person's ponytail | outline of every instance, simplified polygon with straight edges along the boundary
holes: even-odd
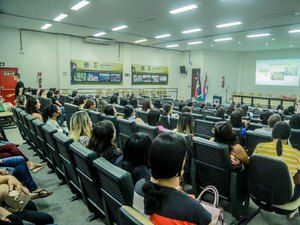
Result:
[[[142,189],[144,193],[144,213],[148,215],[152,215],[155,211],[159,210],[161,206],[162,199],[164,195],[163,193],[163,189],[159,186],[154,184],[150,181],[147,181],[144,185]]]
[[[280,156],[282,155],[282,140],[279,138],[278,137],[276,148],[277,155]]]

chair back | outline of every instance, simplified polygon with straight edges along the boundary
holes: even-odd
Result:
[[[198,119],[203,119],[204,118],[202,114],[198,114],[192,113],[192,117],[193,116],[195,120]]]
[[[114,105],[115,108],[118,114],[123,115],[124,115],[124,106],[116,105]]]
[[[265,127],[267,127],[267,125],[257,123],[251,122],[250,122],[248,126],[248,130],[253,130],[254,132],[255,129],[259,129]]]
[[[138,211],[135,209],[129,206],[123,206],[119,208],[119,211],[120,225],[153,225],[153,223],[146,217]]]
[[[32,122],[35,128],[37,141],[38,141],[39,147],[41,149],[42,153],[43,154],[46,161],[52,165],[52,162],[49,151],[48,152],[48,147],[47,147],[45,134],[42,128],[45,124],[46,123],[39,121],[41,120],[35,119],[37,120],[33,120]]]
[[[225,119],[219,118],[221,117],[211,116],[207,116],[206,115],[205,120],[215,122],[223,121]]]
[[[97,177],[97,169],[93,166],[93,162],[97,157],[95,152],[88,149],[77,142],[73,142],[70,146],[71,151],[74,159],[75,165],[76,170],[79,177],[80,187],[81,185],[82,190],[81,190],[86,199],[87,205],[90,211],[95,211],[104,215],[104,211],[101,191],[99,187],[100,187],[100,180],[98,175]]]
[[[25,122],[27,123],[27,127],[29,132],[28,132],[30,140],[31,145],[33,148],[33,150],[37,152],[39,145],[38,147],[37,139],[35,133],[35,129],[33,124],[32,123],[33,120],[36,120],[36,118],[29,114],[25,116]],[[40,151],[38,151],[38,153],[41,157]]]
[[[73,143],[73,139],[70,138],[63,134],[59,132],[52,134],[58,148],[58,151],[60,159],[63,165],[64,172],[68,182],[68,184],[70,188],[73,193],[81,193],[77,172],[75,166],[75,162],[72,154],[70,148],[70,144]]]
[[[292,129],[291,131],[291,135],[289,139],[294,149],[295,148],[299,150],[300,150],[300,129]]]
[[[93,161],[93,163],[98,172],[98,175],[100,179],[101,185],[100,185],[104,201],[105,209],[105,213],[109,224],[111,225],[115,222],[118,224],[120,224],[118,213],[118,209],[123,205],[127,205],[132,206],[133,200],[134,187],[132,179],[130,173],[120,168],[115,166],[103,158],[101,157]]]
[[[103,120],[101,113],[94,111],[90,110],[89,112],[88,110],[89,116],[93,124],[94,125],[95,125],[101,121]]]
[[[196,136],[201,137],[207,139],[211,138],[213,136],[212,129],[214,128],[215,124],[215,122],[208,121],[204,120],[195,120],[195,132]]]
[[[136,123],[133,121],[131,121],[124,119],[117,118],[117,120],[119,128],[119,134],[120,146],[122,150],[129,136],[137,131]]]
[[[53,133],[54,134],[58,131],[48,125],[43,125],[42,128],[44,132],[46,140],[48,151],[50,155],[51,160],[53,165],[53,168],[57,175],[60,179],[64,180],[66,179],[61,160],[59,156],[58,149],[57,145],[53,137]]]
[[[258,203],[260,207],[267,207],[267,209],[273,205],[282,205],[289,202],[292,197],[293,192],[292,185],[292,181],[290,173],[285,163],[279,160],[264,156],[260,155],[254,155],[250,157],[248,168],[247,186],[250,194],[255,203]]]
[[[162,116],[161,119],[160,123],[164,128],[169,129],[170,129],[170,121],[168,116]]]
[[[196,138],[193,140],[194,146],[194,158],[192,161],[193,166],[195,166],[196,175],[191,175],[196,177],[198,184],[192,184],[196,194],[198,188],[202,189],[209,185],[213,185],[218,189],[219,193],[223,198],[228,199],[230,198],[230,177],[231,173],[230,156],[230,151],[228,145],[223,144],[214,142],[201,138]],[[194,186],[197,185],[197,187]]]
[[[145,133],[149,135],[150,136],[152,140],[159,134],[159,130],[158,127],[154,126],[152,126],[145,124],[136,124],[137,130],[139,132]]]
[[[137,116],[141,119],[146,123],[148,123],[148,113],[144,111],[138,110],[137,112]]]
[[[69,103],[65,103],[64,106],[65,111],[66,115],[66,120],[68,128],[70,129],[70,120],[72,116],[75,112],[79,111],[79,106]]]
[[[206,116],[214,116],[215,114],[215,112],[214,111],[210,111],[209,109],[209,111],[207,110],[205,111],[203,111],[203,116],[205,120],[206,118]]]
[[[176,117],[170,117],[170,130],[176,129],[177,128],[178,118]]]
[[[48,105],[52,104],[52,100],[49,98],[40,97],[39,100],[41,104],[40,111],[42,112],[46,109]]]
[[[263,121],[259,118],[250,118],[250,122],[253,123],[260,123]]]
[[[245,146],[248,154],[250,157],[253,153],[258,143],[268,142],[272,141],[272,136],[269,134],[260,132],[256,132],[251,130],[248,130],[246,134],[246,144]]]

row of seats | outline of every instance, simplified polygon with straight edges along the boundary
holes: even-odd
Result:
[[[47,160],[49,167],[56,173],[62,184],[66,183],[74,195],[71,200],[82,198],[85,203],[92,214],[87,219],[90,221],[95,218],[105,216],[105,219],[109,225],[116,223],[122,225],[139,224],[137,218],[142,221],[147,221],[146,225],[152,223],[133,209],[124,205],[132,206],[134,188],[131,176],[129,173],[111,164],[103,158],[97,158],[96,153],[86,148],[79,143],[72,140],[65,135],[47,125],[18,108],[13,108],[13,112],[21,134],[29,145],[36,151],[43,160]]]

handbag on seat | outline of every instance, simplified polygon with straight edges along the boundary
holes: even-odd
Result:
[[[218,191],[214,186],[210,185],[206,187],[205,187],[201,193],[199,195],[197,199],[204,208],[210,213],[212,217],[212,221],[211,222],[216,225],[223,225],[224,223],[224,219],[225,213],[224,215],[224,210],[218,206],[219,202],[219,195]],[[213,204],[205,202],[206,201],[201,200],[202,196],[207,192],[213,192],[214,196],[214,202]]]
[[[5,199],[6,209],[14,213],[23,211],[25,207],[30,200],[31,199],[31,195],[24,193],[22,190],[20,194],[19,195],[19,191],[15,190],[11,190],[13,191],[9,191],[8,195]]]

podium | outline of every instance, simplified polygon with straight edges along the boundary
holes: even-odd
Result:
[[[222,96],[220,96],[214,95],[213,98],[213,105],[219,105],[220,104],[221,106],[222,102]]]

